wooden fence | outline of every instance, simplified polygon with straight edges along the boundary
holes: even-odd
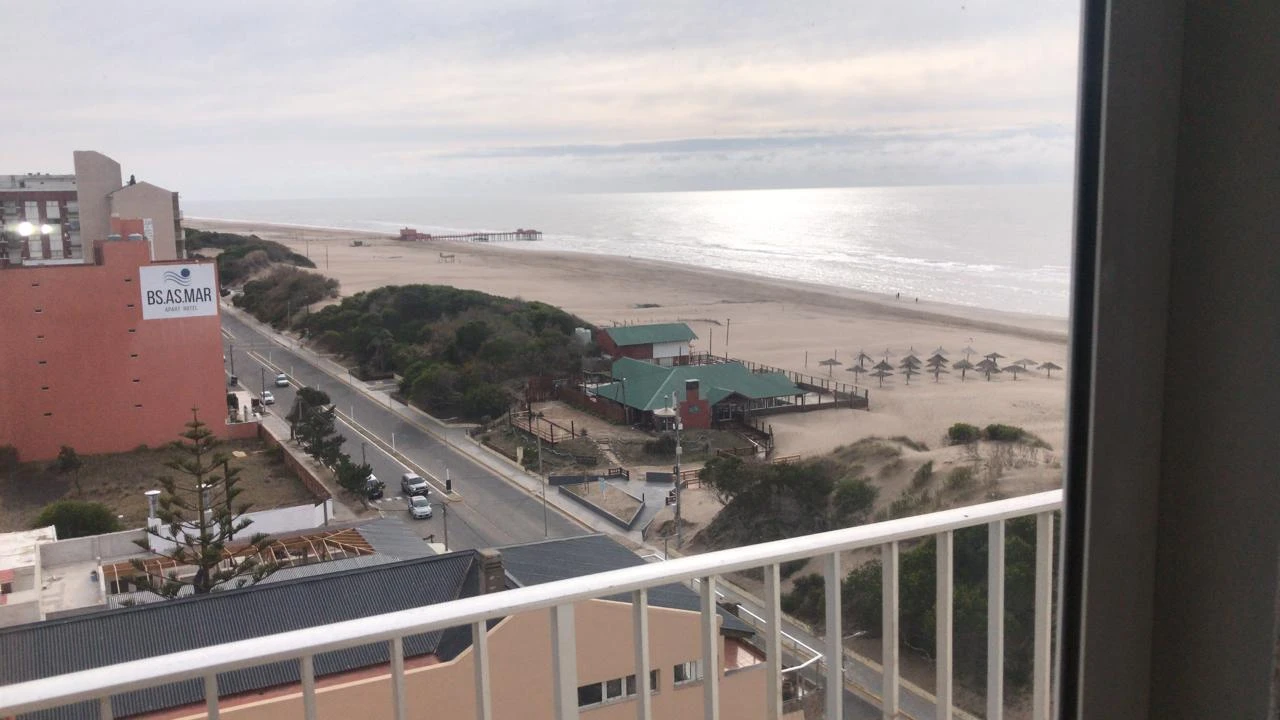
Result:
[[[509,425],[539,438],[553,445],[563,441],[577,437],[576,427],[573,421],[567,428],[549,419],[525,412],[509,412]]]

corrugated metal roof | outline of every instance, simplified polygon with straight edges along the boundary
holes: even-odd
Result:
[[[686,323],[665,323],[659,324],[624,326],[606,328],[605,331],[614,343],[621,347],[657,343],[680,342],[687,342],[698,337]]]
[[[699,380],[699,394],[713,405],[732,395],[753,399],[796,396],[804,393],[782,373],[753,373],[741,364],[736,362],[707,365],[664,367],[623,357],[613,363],[611,373],[616,382],[597,387],[595,391],[598,395],[643,411],[650,411],[667,406],[667,396],[674,393],[679,401],[685,400],[685,381],[692,379]]]
[[[362,523],[357,528],[360,533],[378,554],[402,560],[415,558],[428,557],[435,555],[429,544],[402,521],[393,517],[385,517]]]
[[[339,572],[359,568],[370,567],[398,562],[399,558],[383,555],[368,555],[282,568],[263,579],[259,584],[273,583]],[[107,608],[122,608],[157,602],[167,602],[166,598],[147,591],[137,591],[110,595],[107,599]],[[191,586],[184,586],[179,592],[180,597],[194,595]]]
[[[521,586],[528,586],[645,564],[645,561],[607,535],[594,534],[569,538],[548,540],[500,548],[506,573]],[[649,589],[649,603],[654,606],[699,612],[701,608],[701,600],[698,594],[683,584],[674,583]],[[723,620],[722,631],[750,634],[754,630],[729,612],[719,610]],[[628,593],[605,598],[629,603],[632,597]]]
[[[474,553],[467,551],[309,577],[130,608],[108,610],[0,630],[4,661],[0,663],[0,686],[153,656],[439,603],[474,594],[477,583]],[[125,716],[203,702],[203,683],[195,679],[113,697],[115,716]],[[228,695],[299,682],[298,664],[292,661],[220,674],[218,681],[221,694]],[[389,662],[385,643],[316,655],[316,675],[326,675]],[[405,656],[439,653],[445,643],[454,654],[467,646],[438,632],[404,638]],[[24,716],[45,719],[89,719],[98,717],[94,704],[83,703]]]

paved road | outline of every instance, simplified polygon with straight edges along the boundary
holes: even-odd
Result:
[[[275,342],[250,325],[225,312],[220,315],[231,368],[231,356],[241,385],[252,392],[261,392],[264,377],[267,389],[275,393],[276,403],[272,410],[283,417],[292,405],[296,387],[311,385],[328,393],[340,416],[337,430],[347,439],[343,449],[356,460],[364,456],[376,475],[386,483],[386,498],[375,505],[389,515],[398,514],[425,536],[434,534],[437,541],[444,541],[447,511],[449,549],[489,547],[584,534],[588,531],[550,505],[546,511],[546,536],[542,502],[456,449],[446,433],[439,437],[348,385],[346,379],[336,378],[295,352]],[[410,520],[398,481],[406,466],[388,450],[392,441],[398,454],[410,461],[412,471],[441,480],[431,493],[437,516],[429,520]],[[452,482],[453,492],[447,510],[440,508],[446,475]],[[275,373],[284,371],[292,384],[288,387],[273,387]]]

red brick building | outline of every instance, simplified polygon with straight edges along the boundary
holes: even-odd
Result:
[[[196,406],[203,421],[219,436],[253,434],[255,425],[228,426],[215,266],[210,262],[152,262],[150,244],[146,240],[100,241],[93,244],[93,264],[30,264],[0,268],[0,325],[5,331],[0,353],[0,443],[16,446],[23,461],[53,458],[64,444],[83,454],[128,451],[142,444],[156,446],[175,440]]]

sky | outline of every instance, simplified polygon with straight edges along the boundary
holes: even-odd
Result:
[[[198,200],[378,197],[449,193],[640,191],[963,183],[1069,182],[1073,157],[1079,5],[1065,0],[765,2],[514,0],[510,2],[331,2],[327,0],[109,3],[0,0],[10,37],[0,48],[5,113],[0,113],[0,135],[10,140],[0,158],[0,172],[70,172],[72,150],[95,149],[112,156],[130,173]]]

